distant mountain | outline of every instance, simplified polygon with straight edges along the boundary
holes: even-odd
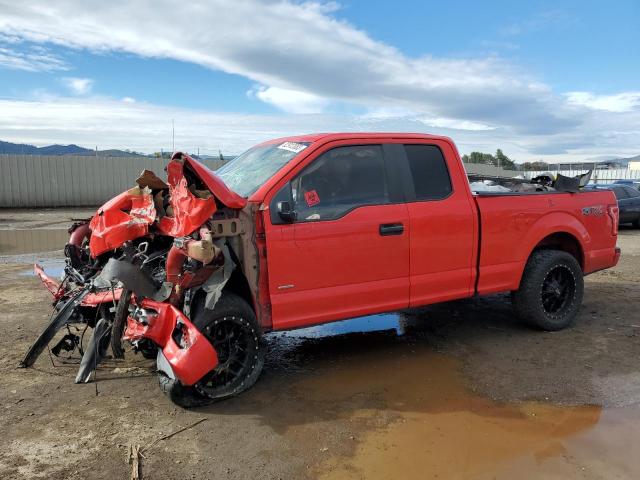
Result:
[[[19,144],[8,142],[0,141],[0,154],[47,155],[96,155],[96,151],[91,149],[84,148],[74,144],[66,145],[51,145],[42,147],[38,147],[27,144]],[[97,151],[97,155],[118,157],[125,156],[143,156],[145,155],[134,152],[114,149]]]
[[[87,154],[94,153],[94,151],[73,144],[69,145],[53,145],[42,147],[38,147],[26,144],[17,144],[8,142],[0,141],[0,154],[15,154],[38,155],[46,155]]]
[[[630,162],[635,162],[640,161],[640,154],[633,157],[618,159],[623,163],[627,164]]]

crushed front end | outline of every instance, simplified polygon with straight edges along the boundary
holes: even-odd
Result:
[[[94,333],[84,349],[76,383],[87,382],[110,346],[114,358],[123,358],[127,343],[146,357],[156,357],[159,373],[175,388],[183,390],[193,387],[201,394],[208,391],[200,382],[213,379],[224,387],[206,395],[214,399],[222,391],[233,391],[222,379],[238,365],[229,364],[230,353],[226,351],[221,362],[215,346],[218,330],[211,332],[211,325],[218,327],[220,320],[210,320],[227,284],[236,272],[236,283],[245,282],[244,248],[248,244],[239,238],[253,229],[251,215],[244,212],[246,200],[228,189],[212,172],[188,155],[176,152],[167,166],[167,182],[146,170],[136,181],[137,185],[104,204],[89,221],[73,224],[65,251],[67,258],[64,277],[60,282],[48,277],[41,267],[35,266],[36,273],[53,296],[54,313],[50,322],[22,361],[21,366],[30,366],[63,327],[76,323],[87,324]],[[250,338],[257,327],[254,312],[245,311],[245,318],[229,319],[228,331],[236,330],[235,338]],[[235,361],[250,373],[256,368],[255,359],[241,356],[239,346]],[[66,348],[79,343],[78,339],[66,337],[58,342]],[[252,348],[259,349],[257,340]]]

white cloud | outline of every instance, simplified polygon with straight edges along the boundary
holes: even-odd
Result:
[[[428,56],[416,58],[407,57],[395,48],[372,38],[365,32],[334,16],[338,4],[318,2],[301,3],[248,0],[230,3],[222,0],[184,2],[165,0],[160,8],[156,3],[113,1],[88,4],[80,0],[52,1],[45,10],[38,0],[1,1],[0,32],[35,42],[49,42],[76,48],[104,51],[124,51],[148,57],[172,58],[247,77],[266,88],[256,97],[289,111],[319,111],[329,101],[346,102],[366,108],[405,108],[417,113],[439,118],[454,118],[487,124],[508,126],[522,133],[548,131],[576,124],[576,119],[569,117],[559,108],[548,108],[553,102],[550,94],[543,95],[531,86],[535,81],[498,58],[451,59]],[[166,11],[171,11],[172,24],[189,28],[166,28]],[[140,28],[139,18],[145,18],[145,28]]]
[[[45,72],[61,70],[66,70],[69,68],[64,61],[41,47],[33,48],[19,49],[15,44],[19,43],[18,39],[14,36],[1,36],[0,41],[6,44],[12,44],[12,47],[0,45],[0,67],[33,72]]]
[[[432,118],[424,117],[419,119],[422,122],[429,126],[446,128],[458,130],[481,131],[488,131],[493,130],[496,128],[482,123],[465,120],[446,118]]]
[[[568,103],[572,105],[581,106],[596,110],[601,110],[611,112],[629,112],[640,106],[640,92],[626,92],[610,95],[597,95],[589,92],[578,91],[574,92],[569,92],[565,94]]]
[[[261,86],[248,92],[250,96],[254,96],[267,103],[271,104],[284,111],[289,113],[300,114],[319,113],[323,112],[329,103],[327,99],[306,92],[276,87],[269,87]]]
[[[65,77],[60,80],[66,88],[74,95],[86,95],[90,93],[94,84],[94,80],[87,78],[69,77]]]
[[[48,3],[45,9],[39,0],[0,0],[0,36],[6,40],[5,64],[14,64],[13,68],[34,68],[36,57],[27,62],[14,53],[21,42],[53,44],[99,52],[126,52],[150,58],[171,58],[246,77],[260,86],[251,91],[255,98],[290,113],[264,116],[199,112],[110,99],[53,99],[44,103],[18,102],[1,105],[0,138],[17,138],[19,132],[30,141],[58,141],[126,147],[139,150],[151,149],[165,141],[170,118],[176,118],[176,132],[188,144],[203,146],[213,141],[237,151],[266,138],[294,133],[359,129],[421,131],[451,134],[461,145],[461,150],[501,148],[519,160],[550,158],[577,160],[582,155],[638,153],[638,126],[637,91],[604,96],[584,92],[558,93],[538,79],[498,57],[466,58],[410,57],[338,17],[340,7],[337,3],[244,0],[231,2],[221,0],[181,2],[174,0],[127,2],[120,0],[87,3],[81,0],[61,0]],[[510,34],[571,24],[571,18],[558,11],[551,11],[514,26]],[[39,68],[67,68],[61,60],[44,51],[32,53],[52,57]],[[352,107],[349,111],[365,111],[364,115],[333,115],[335,105]],[[166,28],[167,11],[170,16],[176,28]],[[140,17],[145,19],[144,28],[140,28]]]
[[[511,157],[521,161],[544,159],[548,161],[579,161],[586,157],[597,155],[630,156],[639,154],[637,139],[640,135],[640,113],[632,112],[621,114],[586,115],[586,128],[546,137],[513,136],[510,130],[498,127],[490,132],[476,129],[459,129],[463,125],[427,126],[422,118],[400,112],[382,112],[384,116],[329,114],[297,115],[291,114],[257,115],[211,112],[149,104],[144,102],[124,102],[120,99],[81,97],[57,97],[39,101],[0,100],[0,139],[39,145],[75,143],[89,147],[129,149],[150,152],[171,148],[171,118],[175,119],[176,147],[192,152],[199,148],[202,153],[216,153],[220,147],[225,153],[238,153],[261,141],[276,137],[323,131],[400,131],[442,134],[453,137],[462,153],[476,150],[493,152],[500,147]],[[635,130],[626,128],[625,125],[635,125]]]

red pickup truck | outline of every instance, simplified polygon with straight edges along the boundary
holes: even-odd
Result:
[[[163,241],[166,249],[164,295],[142,287],[125,272],[113,273],[114,265],[103,265],[128,293],[117,309],[125,320],[112,318],[112,341],[129,340],[137,349],[149,342],[157,347],[161,386],[179,404],[192,405],[200,400],[224,398],[244,390],[256,381],[264,363],[264,348],[260,336],[265,332],[298,328],[338,320],[499,292],[511,292],[516,313],[526,322],[541,329],[557,331],[575,320],[584,292],[583,275],[616,265],[621,252],[616,246],[619,212],[613,192],[588,190],[571,193],[547,187],[528,191],[472,192],[465,169],[453,142],[447,137],[418,134],[384,133],[311,134],[261,143],[213,173],[188,155],[175,154],[169,167],[168,196],[166,185],[137,180],[140,187],[156,200],[156,212],[129,210],[137,229],[146,222],[148,229],[125,238],[109,239],[104,206],[90,223],[91,246],[102,245],[90,255],[96,262],[105,255],[132,248],[143,257],[149,257],[149,242]],[[211,207],[193,211],[179,206],[178,196],[188,197],[190,191],[195,200],[211,202]],[[190,228],[177,228],[180,222],[190,220]],[[191,271],[190,283],[182,282]]]

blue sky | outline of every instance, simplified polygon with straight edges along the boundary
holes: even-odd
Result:
[[[59,142],[150,151],[169,146],[166,127],[175,117],[178,143],[189,149],[239,151],[269,137],[323,130],[408,130],[447,134],[458,141],[461,151],[502,149],[519,160],[543,159],[556,161],[640,154],[640,62],[635,50],[640,43],[640,1],[426,2],[351,1],[323,3],[279,2],[191,2],[188,6],[172,0],[99,3],[63,0],[44,10],[42,2],[0,2],[0,108],[7,114],[0,117],[0,139],[41,144]]]

